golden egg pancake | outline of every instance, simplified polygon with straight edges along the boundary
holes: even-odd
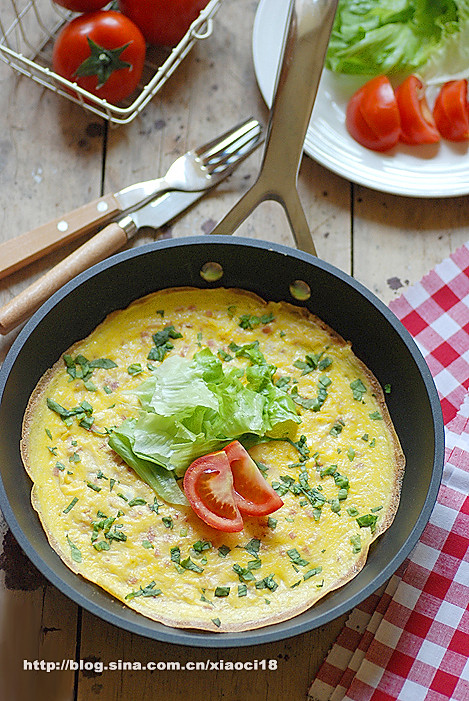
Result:
[[[52,547],[71,570],[96,584],[143,615],[171,626],[225,632],[258,628],[292,618],[353,577],[363,568],[371,543],[390,526],[397,509],[405,461],[387,409],[382,388],[344,340],[305,309],[285,303],[266,302],[251,293],[234,289],[174,288],[153,293],[108,316],[87,338],[74,344],[38,382],[25,413],[21,448],[24,464],[33,483],[32,500]],[[217,414],[216,401],[192,374],[197,358],[219,374],[222,390],[218,400],[235,402],[244,395],[244,385],[265,374],[266,384],[256,380],[259,397],[248,391],[249,406],[262,407],[261,418],[253,411],[241,440],[283,502],[282,507],[265,517],[244,516],[241,532],[225,532],[209,526],[196,515],[181,490],[185,462],[217,449],[240,436],[224,435],[239,418],[237,408]],[[153,463],[162,490],[159,494],[144,478],[153,471]],[[174,400],[178,405],[178,423],[165,408]],[[119,455],[111,446],[120,435],[123,448]],[[163,427],[162,437],[151,433],[158,420]],[[199,437],[207,430],[207,443]]]

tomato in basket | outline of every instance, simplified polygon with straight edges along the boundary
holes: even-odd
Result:
[[[93,11],[98,10],[108,4],[109,0],[53,0],[57,4],[63,7],[72,11],[81,13]]]
[[[208,4],[208,0],[118,0],[119,9],[139,27],[148,43],[155,45],[174,46],[181,40],[193,21],[197,18],[201,10]]]
[[[145,39],[137,26],[127,17],[116,11],[98,11],[80,15],[64,26],[58,35],[53,48],[52,67],[57,74],[70,81],[75,82],[81,87],[96,96],[113,104],[117,103],[132,94],[136,88],[142,75],[146,50]]]

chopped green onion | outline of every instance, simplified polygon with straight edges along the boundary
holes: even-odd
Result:
[[[82,561],[82,556],[81,552],[77,546],[73,543],[67,535],[66,538],[70,548],[72,560],[77,563],[81,563]]]
[[[311,577],[316,575],[322,572],[322,567],[318,566],[306,572],[303,577],[304,581],[305,581]]]
[[[215,588],[214,595],[217,597],[226,597],[229,595],[230,591],[230,587],[228,586],[218,586]]]
[[[78,497],[74,497],[67,507],[63,510],[63,513],[66,514],[73,508],[78,501]]]

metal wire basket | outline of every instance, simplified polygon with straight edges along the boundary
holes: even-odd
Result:
[[[0,19],[0,58],[15,70],[56,93],[80,105],[85,109],[108,120],[113,125],[129,123],[137,116],[160,89],[190,50],[196,41],[209,37],[213,30],[213,18],[223,0],[210,0],[190,27],[179,43],[174,48],[156,47],[148,46],[141,82],[136,91],[125,101],[116,106],[96,96],[56,74],[51,68],[52,51],[55,39],[62,26],[77,14],[66,10],[51,0],[11,0],[11,10],[3,10]],[[71,88],[75,91],[73,95],[67,91]]]

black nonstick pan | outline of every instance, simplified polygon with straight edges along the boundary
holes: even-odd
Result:
[[[308,9],[314,5],[331,26],[331,9],[337,0],[295,0],[284,62],[266,141],[266,150],[259,180],[236,213],[223,221],[224,234],[232,233],[240,221],[260,200],[271,197],[284,205],[298,246],[311,252],[307,253],[267,242],[221,235],[188,238],[151,244],[118,254],[84,272],[55,293],[36,313],[19,334],[0,372],[0,506],[15,537],[35,565],[53,584],[80,605],[109,622],[135,633],[166,642],[203,647],[227,647],[251,645],[290,637],[325,624],[355,606],[387,580],[408,555],[421,534],[435,503],[443,469],[444,445],[443,424],[438,396],[428,368],[411,337],[391,312],[357,281],[317,258],[296,191],[297,168],[327,39],[320,24],[310,23]],[[67,568],[50,546],[30,500],[31,483],[23,467],[19,450],[22,419],[29,398],[39,378],[74,342],[87,336],[108,314],[153,291],[176,286],[216,287],[239,287],[256,293],[267,300],[283,300],[305,306],[351,343],[357,356],[370,368],[380,383],[393,386],[387,403],[407,460],[400,505],[392,526],[372,545],[365,568],[352,580],[320,601],[313,608],[290,620],[253,631],[220,634],[170,628],[143,617]],[[301,110],[293,114],[289,91],[305,80],[297,66],[306,66],[314,89],[307,95],[303,94]]]
[[[107,621],[129,631],[162,641],[193,646],[214,647],[246,646],[291,637],[327,623],[355,606],[389,578],[415,545],[429,517],[437,496],[443,467],[444,435],[439,399],[428,368],[412,338],[388,308],[357,281],[312,255],[267,242],[227,236],[202,236],[149,244],[116,255],[77,277],[50,298],[24,327],[13,344],[0,372],[0,506],[13,533],[26,554],[47,579],[78,604]],[[372,546],[366,565],[355,578],[307,611],[288,621],[249,632],[220,634],[170,628],[152,621],[129,609],[102,590],[71,572],[51,548],[30,500],[31,483],[23,467],[19,451],[22,418],[29,397],[40,377],[70,345],[89,334],[109,312],[126,306],[133,300],[158,289],[187,285],[205,288],[215,286],[238,287],[255,292],[266,299],[287,301],[305,306],[353,344],[354,352],[373,372],[381,384],[391,383],[392,391],[388,398],[389,410],[406,456],[406,468],[400,505],[393,524]],[[298,292],[310,289],[309,299],[298,299]]]

